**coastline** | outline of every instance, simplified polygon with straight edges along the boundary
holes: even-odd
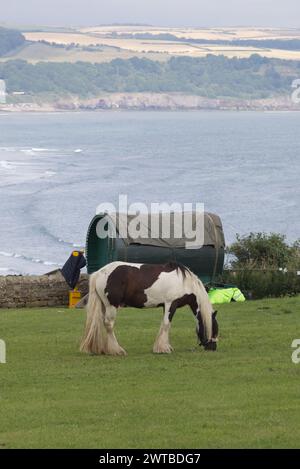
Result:
[[[33,112],[56,112],[97,111],[126,111],[130,110],[139,111],[166,111],[195,110],[210,111],[214,110],[225,111],[300,111],[300,105],[292,102],[290,95],[280,96],[270,98],[258,99],[247,99],[225,98],[219,99],[208,98],[196,95],[187,95],[179,93],[113,93],[87,99],[76,96],[61,97],[57,98],[53,97],[49,100],[43,99],[39,97],[31,97],[31,100],[26,102],[26,96],[23,101],[0,104],[0,112]]]

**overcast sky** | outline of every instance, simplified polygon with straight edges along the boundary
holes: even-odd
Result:
[[[267,26],[300,27],[300,0],[0,0],[0,21],[12,24],[35,24],[69,26],[106,24],[117,23],[144,23],[156,25],[177,26]]]

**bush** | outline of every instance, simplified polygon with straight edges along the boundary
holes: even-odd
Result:
[[[284,235],[273,233],[268,234],[264,233],[251,233],[246,236],[235,235],[237,240],[227,249],[228,253],[234,256],[234,258],[231,264],[233,268],[269,268],[300,268],[300,240],[296,241],[292,246],[289,246],[286,241]]]
[[[292,296],[300,294],[300,276],[294,272],[290,272],[265,270],[252,270],[247,268],[236,271],[228,270],[223,273],[221,280],[222,282],[236,285],[245,295],[249,299],[258,299],[268,297],[273,297]]]
[[[294,242],[290,248],[290,258],[288,264],[288,269],[300,270],[300,239],[298,239],[298,240]]]
[[[284,235],[273,233],[269,234],[263,233],[251,233],[245,236],[236,235],[236,240],[227,250],[233,257],[228,270],[224,271],[221,280],[224,283],[234,284],[243,291],[248,298],[278,297],[288,295],[295,295],[300,293],[300,276],[296,274],[300,269],[300,239],[291,245],[287,243]]]

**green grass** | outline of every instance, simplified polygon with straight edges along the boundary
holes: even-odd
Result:
[[[107,357],[89,356],[79,353],[78,346],[83,329],[84,311],[53,308],[45,309],[0,310],[0,337],[7,343],[7,364],[0,364],[0,448],[7,448],[119,448],[203,448],[298,447],[300,439],[300,419],[299,398],[300,366],[291,362],[291,341],[300,336],[299,323],[300,297],[275,300],[267,300],[219,306],[220,343],[217,353],[205,352],[196,345],[192,314],[186,309],[179,310],[174,318],[170,340],[176,351],[170,355],[153,355],[151,351],[161,318],[161,310],[141,310],[123,309],[118,316],[117,332],[120,343],[128,352],[128,357]]]
[[[63,62],[74,63],[78,61],[82,61],[90,63],[95,63],[110,62],[110,61],[118,58],[126,60],[133,57],[146,58],[151,60],[166,61],[171,57],[166,53],[138,52],[106,46],[99,47],[93,51],[88,51],[79,47],[71,49],[63,48],[59,48],[49,44],[27,42],[22,46],[13,50],[4,56],[0,57],[0,63],[10,60],[25,60],[30,63],[35,64],[39,62]]]

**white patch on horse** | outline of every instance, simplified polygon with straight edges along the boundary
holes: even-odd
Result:
[[[158,278],[149,288],[145,289],[145,293],[147,297],[147,302],[145,303],[145,307],[154,307],[162,303],[166,304],[167,303],[171,304],[174,299],[182,297],[185,294],[189,294],[193,292],[191,284],[188,284],[188,277],[183,279],[182,273],[176,270],[169,272],[161,272]]]

